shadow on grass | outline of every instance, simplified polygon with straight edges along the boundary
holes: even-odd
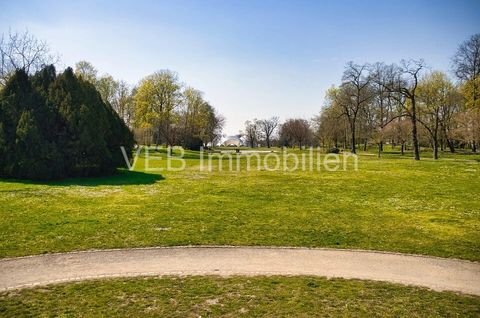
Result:
[[[39,181],[15,179],[0,179],[0,181],[13,182],[27,184],[49,185],[56,186],[70,186],[74,185],[83,186],[118,185],[142,185],[151,184],[165,179],[162,175],[147,173],[137,171],[119,170],[116,174],[108,176],[96,177],[91,177],[69,178],[61,180],[45,181]]]

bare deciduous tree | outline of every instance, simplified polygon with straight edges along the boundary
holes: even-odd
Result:
[[[401,70],[402,74],[399,88],[399,92],[405,96],[410,102],[406,109],[411,121],[412,127],[412,139],[414,151],[414,156],[415,160],[420,160],[420,148],[418,139],[417,124],[417,114],[416,103],[417,93],[416,91],[418,86],[420,73],[425,68],[425,64],[423,60],[414,61],[414,60],[404,61],[404,59],[401,63]]]
[[[116,93],[115,98],[111,106],[116,110],[119,115],[130,128],[133,122],[134,112],[134,104],[133,100],[134,92],[130,87],[125,81],[122,80],[117,82],[118,84]]]
[[[455,74],[462,83],[462,90],[466,100],[466,105],[469,109],[468,112],[472,113],[473,117],[480,118],[480,33],[479,33],[472,36],[471,38],[460,45],[453,59],[453,66]],[[477,136],[480,132],[480,124],[474,121],[472,129],[476,131],[472,136]],[[475,138],[471,141],[473,152],[476,152],[479,140]]]
[[[371,111],[373,124],[378,145],[378,157],[380,157],[384,146],[384,141],[385,129],[391,122],[399,117],[402,117],[402,110],[398,102],[392,97],[392,93],[387,88],[387,84],[390,80],[393,69],[391,65],[386,65],[383,63],[375,63],[371,68],[371,77],[374,79],[372,85],[374,96],[371,105],[372,110]]]
[[[417,89],[420,79],[421,73],[425,67],[425,64],[423,60],[402,60],[399,66],[394,65],[390,66],[388,73],[389,80],[382,84],[390,93],[390,96],[396,100],[405,113],[410,119],[412,132],[412,140],[414,151],[414,156],[415,160],[420,160],[420,150],[418,134],[417,119]]]
[[[356,154],[356,124],[359,113],[365,109],[373,97],[373,93],[370,85],[372,81],[370,76],[366,74],[368,71],[368,67],[366,64],[360,65],[354,64],[353,62],[349,62],[343,75],[342,80],[342,85],[341,85],[338,97],[338,103],[343,107],[343,113],[348,119],[350,125],[351,141],[351,152]]]
[[[252,121],[246,121],[245,124],[245,130],[244,134],[248,144],[253,148],[254,147],[258,144],[259,134],[260,133],[259,128],[258,121],[259,120],[255,119]]]
[[[301,148],[311,141],[312,134],[313,134],[311,129],[310,124],[307,120],[303,119],[287,119],[281,126],[281,138],[283,142],[290,146],[294,146],[296,144]]]
[[[467,81],[472,80],[480,76],[480,33],[474,35],[468,40],[461,44],[452,60],[455,74],[459,79],[463,81]]]
[[[0,41],[0,85],[3,86],[10,75],[16,70],[22,69],[29,74],[40,70],[43,66],[51,64],[57,64],[59,61],[59,57],[52,54],[48,45],[47,42],[39,40],[32,35],[27,31],[22,33],[9,31],[7,34],[2,34]]]
[[[258,121],[258,124],[262,133],[264,135],[267,146],[267,148],[270,148],[271,144],[271,137],[273,134],[279,123],[279,118],[277,117],[271,117],[270,119],[266,119]]]

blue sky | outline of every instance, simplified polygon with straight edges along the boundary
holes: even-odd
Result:
[[[65,66],[73,65],[80,60],[89,60],[101,71],[134,84],[143,77],[157,70],[170,69],[178,72],[182,81],[205,92],[205,96],[227,119],[225,134],[236,134],[248,119],[274,116],[310,118],[321,110],[325,89],[339,82],[345,63],[351,60],[359,63],[380,61],[395,62],[403,58],[424,58],[431,68],[448,71],[450,67],[450,59],[459,44],[473,34],[480,32],[480,0],[442,1],[346,1],[284,1],[280,0],[164,1],[16,1],[0,0],[0,32],[27,29],[39,38],[47,40],[53,50],[59,53]]]

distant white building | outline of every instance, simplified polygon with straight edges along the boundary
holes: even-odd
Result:
[[[243,145],[243,143],[241,139],[237,136],[230,136],[225,139],[225,140],[222,144],[224,145],[222,146],[235,147],[239,147]]]

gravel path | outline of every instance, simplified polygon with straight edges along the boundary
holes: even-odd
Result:
[[[5,290],[43,285],[55,283],[107,277],[121,277],[159,275],[219,275],[223,276],[236,275],[306,275],[351,278],[384,281],[426,287],[439,291],[449,290],[480,296],[480,263],[451,259],[358,250],[314,249],[302,248],[236,247],[160,247],[156,248],[101,250],[21,257],[0,260],[0,290]]]

